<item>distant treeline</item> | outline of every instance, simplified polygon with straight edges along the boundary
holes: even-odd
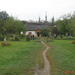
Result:
[[[75,13],[71,14],[68,14],[63,16],[62,19],[57,20],[55,23],[57,27],[58,32],[59,32],[64,35],[68,35],[75,36]]]
[[[23,22],[19,20],[14,18],[15,17],[9,16],[9,14],[8,13],[4,11],[0,11],[0,40],[3,40],[5,38],[9,38],[9,37],[14,39],[15,38],[20,35],[21,31],[24,32],[26,29],[25,24],[23,24]],[[42,36],[48,36],[49,38],[50,35],[55,37],[55,39],[58,35],[59,36],[62,38],[62,35],[67,36],[75,36],[75,13],[71,14],[73,15],[69,14],[65,15],[62,17],[63,18],[56,21],[52,24],[54,24],[54,27],[51,27],[47,29],[42,29],[41,32]]]
[[[47,36],[50,37],[48,36],[55,38],[59,37],[62,38],[66,36],[69,37],[75,37],[75,13],[71,14],[68,14],[61,17],[61,19],[58,19],[56,22],[55,20],[53,24],[55,24],[53,26],[48,28],[49,29],[43,29],[42,32],[43,36]]]

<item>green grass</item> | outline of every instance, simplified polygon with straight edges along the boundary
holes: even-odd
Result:
[[[19,41],[21,42],[10,42],[11,44],[11,46],[6,47],[2,47],[0,44],[0,75],[32,75],[34,68],[35,70],[35,65],[37,64],[41,64],[39,65],[43,64],[42,57],[43,56],[39,53],[41,53],[43,49],[43,44],[42,46],[40,42],[31,41],[29,42],[23,41],[25,42]]]
[[[75,75],[75,73],[70,73],[65,74],[64,71],[69,71],[70,72],[74,71],[75,72],[75,44],[72,44],[72,41],[74,40],[54,40],[54,41],[49,43],[50,47],[51,45],[51,49],[50,49],[48,54],[49,56],[50,62],[51,60],[52,70],[52,75]]]

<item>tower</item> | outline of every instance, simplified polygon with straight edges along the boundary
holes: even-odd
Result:
[[[54,25],[54,17],[53,15],[52,21],[52,25]]]
[[[47,13],[45,13],[45,22],[47,22]]]
[[[41,22],[41,18],[39,16],[39,24]]]

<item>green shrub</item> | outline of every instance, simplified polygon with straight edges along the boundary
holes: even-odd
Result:
[[[31,40],[30,36],[26,36],[26,41],[30,41]]]
[[[16,36],[15,39],[15,41],[20,41],[20,40],[19,36]]]
[[[0,40],[3,41],[4,39],[3,35],[0,35]]]
[[[21,40],[22,39],[25,38],[25,35],[20,35]]]
[[[8,39],[11,41],[20,41],[20,37],[18,36],[13,36]]]

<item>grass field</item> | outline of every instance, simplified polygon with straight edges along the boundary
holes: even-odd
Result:
[[[31,41],[29,42],[23,41],[25,42],[19,41],[21,42],[10,42],[11,44],[11,46],[6,47],[2,47],[0,44],[0,75],[34,75],[32,74],[34,69],[35,69],[35,65],[38,64],[40,64],[42,67],[43,62],[41,53],[43,49],[43,44],[42,46],[40,42]]]
[[[75,44],[70,43],[74,40],[54,40],[54,41],[49,43],[49,45],[51,46],[51,50],[50,48],[48,55],[49,55],[49,57],[52,67],[52,75],[75,75]]]

